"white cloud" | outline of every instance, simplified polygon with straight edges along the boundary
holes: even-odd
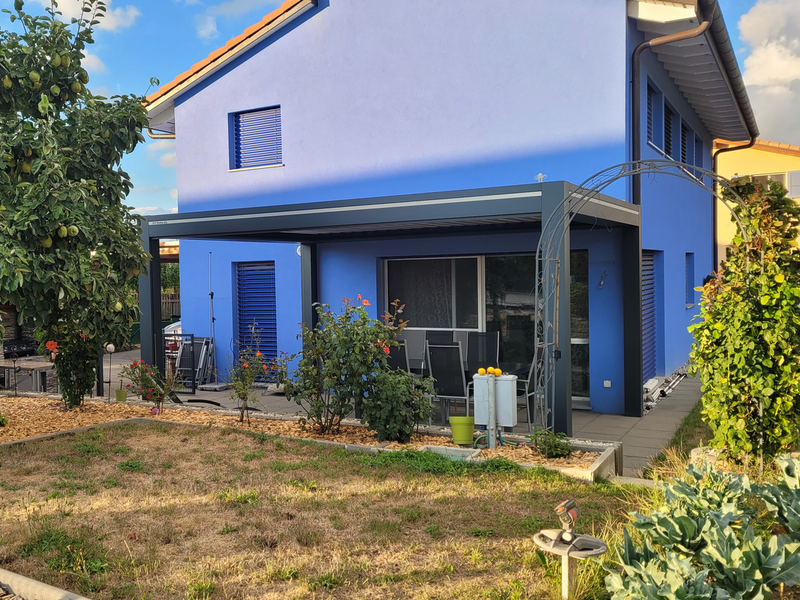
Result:
[[[178,191],[177,189],[174,189],[170,190],[170,196],[173,200],[177,200],[178,196]]]
[[[174,207],[170,209],[171,214],[172,213],[178,213],[178,208],[176,207]]]
[[[219,33],[217,28],[216,19],[210,15],[198,15],[196,18],[196,28],[197,36],[202,39],[212,39],[218,37]]]
[[[99,86],[97,87],[92,87],[90,92],[96,96],[101,96],[106,98],[110,98],[113,94],[113,93],[108,87],[104,86]]]
[[[81,66],[90,72],[97,73],[103,73],[107,71],[107,68],[100,58],[93,54],[87,52],[84,57],[81,61]]]
[[[152,206],[146,207],[134,207],[131,212],[141,215],[154,214],[162,210],[158,207]]]
[[[175,141],[167,139],[159,139],[161,140],[148,141],[145,146],[149,154],[150,153],[172,150],[175,148]]]
[[[800,145],[800,115],[796,108],[800,103],[800,4],[795,0],[759,0],[739,21],[740,38],[751,47],[751,54],[745,59],[743,75],[759,126],[761,138],[776,141]]]
[[[176,157],[176,152],[168,152],[159,157],[159,165],[166,168],[175,167],[177,162]]]
[[[198,36],[202,39],[211,39],[217,37],[219,33],[217,26],[217,20],[219,17],[228,18],[240,16],[257,9],[264,11],[265,14],[274,8],[278,3],[273,0],[226,0],[226,1],[209,7],[200,15],[196,16],[196,31]],[[191,4],[200,3],[192,0],[186,0],[186,4]]]
[[[141,14],[137,7],[131,5],[120,7],[112,7],[113,0],[107,0],[106,5],[107,9],[104,15],[101,14],[97,28],[103,30],[115,31],[118,29],[130,27]],[[68,22],[73,18],[76,18],[82,15],[82,10],[83,0],[59,0],[58,10],[63,14],[62,19]],[[50,0],[37,0],[38,3],[45,7],[50,7]]]

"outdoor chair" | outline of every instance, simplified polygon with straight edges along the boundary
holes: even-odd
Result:
[[[449,404],[451,400],[456,401],[463,400],[465,404],[466,415],[469,416],[469,396],[463,366],[463,356],[460,343],[450,344],[429,344],[427,346],[427,354],[426,361],[429,367],[430,374],[434,380],[434,388],[436,397],[440,402],[442,413],[442,421],[446,422],[449,417]]]
[[[517,379],[517,406],[525,405],[529,432],[531,433],[534,421],[538,428],[546,429],[547,425],[547,410],[544,404],[544,395],[536,393],[534,380],[535,374],[534,364],[537,364],[537,369],[540,373],[543,366],[543,347],[538,346],[534,360],[530,366],[525,380]],[[531,406],[533,403],[533,422],[531,416]]]
[[[389,367],[393,370],[399,369],[410,373],[409,359],[407,349],[406,340],[398,340],[398,346],[390,346],[389,349],[390,350],[387,362]]]
[[[499,343],[500,331],[495,332],[469,332],[467,342],[467,370],[471,373],[476,373],[479,368],[491,366],[497,367],[499,362]]]
[[[455,345],[454,336],[454,331],[425,330],[424,354],[422,368],[422,376],[429,376],[430,372],[427,359],[428,353],[427,349],[429,344],[440,345]]]

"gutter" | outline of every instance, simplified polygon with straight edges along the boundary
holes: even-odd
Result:
[[[713,270],[717,271],[719,257],[717,239],[717,227],[718,215],[717,206],[718,202],[715,196],[712,205],[712,234]],[[712,171],[718,175],[717,165],[718,167],[718,155],[724,152],[730,152],[750,148],[754,146],[757,140],[755,136],[751,134],[751,138],[748,143],[741,145],[732,147],[722,148],[713,153],[712,158]],[[718,182],[714,183],[715,193],[718,189]]]
[[[147,135],[152,139],[158,140],[161,139],[175,139],[176,137],[175,133],[156,133],[148,126],[146,129]]]
[[[712,22],[705,20],[697,27],[685,31],[658,37],[640,44],[634,49],[632,56],[632,122],[631,126],[632,136],[632,161],[641,161],[641,56],[645,50],[675,42],[689,39],[700,36],[710,28]],[[634,205],[641,205],[641,177],[638,173],[633,178],[632,201]]]

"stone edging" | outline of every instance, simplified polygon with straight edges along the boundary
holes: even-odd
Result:
[[[89,600],[88,598],[60,589],[38,581],[0,568],[0,581],[11,589],[14,594],[28,600]]]

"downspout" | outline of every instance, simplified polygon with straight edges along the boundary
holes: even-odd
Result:
[[[717,225],[718,216],[717,207],[718,200],[714,196],[712,207],[712,223],[713,267],[716,272],[719,258],[718,254]],[[755,136],[748,131],[751,140],[746,144],[730,147],[720,149],[713,153],[712,158],[712,171],[718,175],[718,155],[724,152],[729,152],[746,149],[753,147],[757,140]],[[718,184],[715,180],[714,187],[716,192],[718,192]]]
[[[690,39],[701,35],[707,31],[711,24],[710,20],[705,20],[697,27],[684,31],[655,38],[640,44],[634,49],[632,56],[632,124],[631,128],[632,134],[632,161],[641,161],[641,138],[640,125],[641,91],[640,87],[641,77],[640,70],[641,56],[644,51],[651,48],[668,44],[674,42]],[[640,175],[636,174],[633,177],[632,204],[641,205],[641,182]]]
[[[176,135],[173,133],[155,133],[149,126],[146,129],[149,138],[157,140],[162,139],[175,139]]]

